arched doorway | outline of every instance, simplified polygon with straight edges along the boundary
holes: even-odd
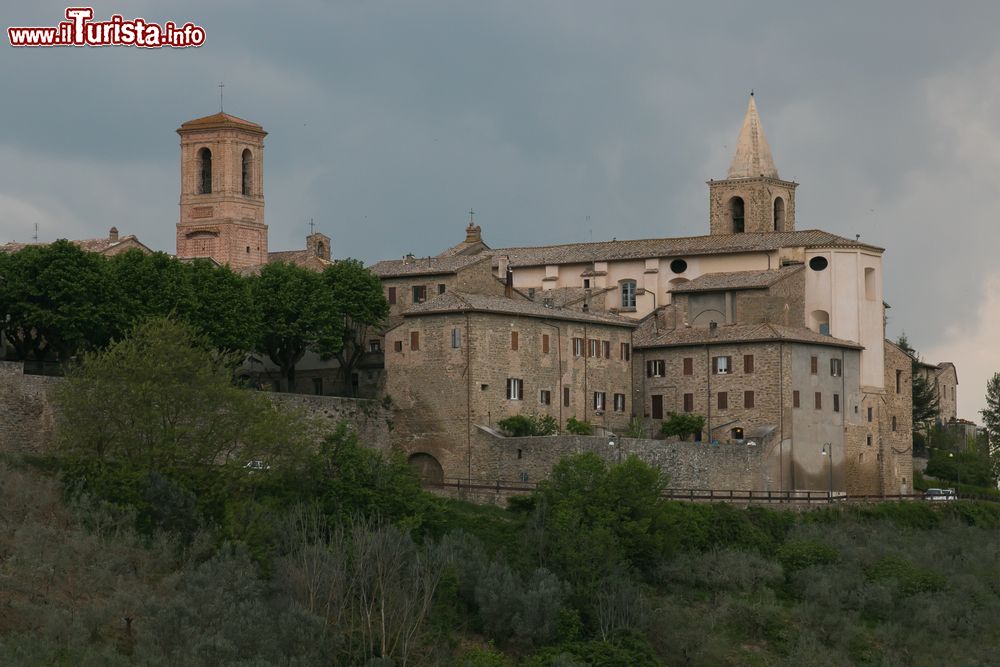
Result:
[[[415,469],[424,484],[442,484],[444,479],[442,467],[436,458],[429,454],[421,452],[410,455],[407,462]]]

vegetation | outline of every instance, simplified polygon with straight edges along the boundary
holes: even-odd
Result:
[[[914,455],[925,455],[929,445],[927,441],[929,432],[940,416],[939,398],[936,384],[929,381],[920,371],[920,357],[918,352],[909,344],[905,333],[900,335],[896,344],[911,357],[911,367],[912,429],[914,441]]]
[[[551,415],[514,415],[496,422],[498,426],[510,437],[540,436],[555,435],[559,432],[558,422]]]
[[[593,427],[589,422],[578,420],[574,417],[569,417],[566,424],[566,431],[571,434],[576,435],[592,435],[593,431]]]
[[[683,439],[696,434],[701,433],[705,426],[705,418],[699,415],[685,413],[681,414],[670,412],[666,421],[662,424],[660,433],[664,436],[676,436]]]
[[[339,261],[325,269],[321,277],[331,292],[335,311],[344,315],[344,325],[341,346],[333,353],[338,361],[342,381],[345,386],[351,386],[351,373],[367,352],[369,333],[382,325],[389,313],[389,305],[383,294],[382,282],[357,260],[348,259]]]

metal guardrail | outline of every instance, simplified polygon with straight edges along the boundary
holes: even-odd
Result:
[[[791,491],[761,491],[705,489],[665,489],[661,495],[666,499],[699,502],[724,502],[746,504],[826,504],[900,502],[907,501],[940,502],[920,493],[851,495],[841,492],[807,490]],[[503,480],[471,480],[455,478],[449,478],[425,484],[434,488],[473,491],[526,493],[536,490],[537,483]],[[976,500],[990,502],[1000,502],[1000,497],[962,495],[954,500]]]

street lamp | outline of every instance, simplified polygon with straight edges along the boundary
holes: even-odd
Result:
[[[608,446],[617,450],[617,461],[620,465],[621,461],[621,450],[618,446],[618,439],[617,435],[613,433],[609,433],[607,437]]]
[[[956,460],[956,468],[955,468],[957,476],[957,482],[959,486],[961,485],[960,472],[960,464]],[[954,452],[949,452],[948,455],[949,459],[955,459]]]
[[[821,454],[829,458],[829,494],[832,500],[832,485],[833,487],[832,468],[833,464],[832,459],[832,443],[826,442],[822,447]]]

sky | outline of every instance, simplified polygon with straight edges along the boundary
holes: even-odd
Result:
[[[565,0],[269,1],[252,0],[116,2],[94,1],[95,20],[118,14],[157,23],[190,21],[206,29],[205,45],[186,49],[91,48],[13,49],[4,41],[0,70],[0,241],[42,239],[103,237],[112,224],[155,249],[173,252],[179,193],[179,124],[218,111],[221,81],[226,112],[260,123],[267,130],[264,187],[270,250],[303,248],[310,221],[331,238],[333,255],[367,261],[435,253],[463,239],[470,207],[492,247],[708,234],[708,179],[725,177],[751,88],[781,177],[797,181],[797,229],[818,228],[884,247],[884,294],[889,305],[888,337],[904,333],[926,361],[955,361],[959,375],[959,416],[978,420],[987,378],[1000,369],[1000,223],[1000,62],[1000,3],[920,1],[842,2],[661,2]],[[65,3],[6,1],[0,7],[2,26],[55,26],[63,17]]]

